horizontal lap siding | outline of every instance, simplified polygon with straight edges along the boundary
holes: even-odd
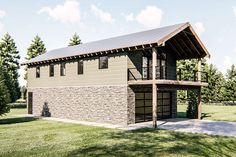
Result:
[[[78,64],[77,61],[71,62],[66,62],[66,76],[60,76],[60,64],[55,64],[54,67],[54,77],[49,77],[49,67],[48,65],[44,65],[40,66],[40,78],[36,78],[36,68],[31,66],[28,70],[28,87],[46,87],[69,86],[92,85],[114,85],[127,84],[127,58],[126,53],[119,53],[121,54],[116,54],[108,55],[109,58],[108,63],[108,69],[100,69],[98,68],[99,60],[98,62],[98,57],[93,57],[85,59],[84,60],[84,74],[80,75],[77,74],[77,68]]]

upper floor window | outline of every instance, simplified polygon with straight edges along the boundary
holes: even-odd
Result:
[[[66,63],[61,63],[60,68],[60,74],[61,76],[65,76],[66,74]]]
[[[83,74],[83,60],[79,60],[78,63],[78,74]]]
[[[108,67],[108,56],[101,56],[103,57],[99,57],[99,69],[107,69]]]
[[[49,67],[49,76],[52,77],[54,76],[54,65],[51,64]]]
[[[36,78],[40,78],[40,67],[38,65],[36,68]]]

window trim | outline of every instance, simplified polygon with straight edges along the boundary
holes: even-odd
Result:
[[[40,66],[37,66],[36,69],[36,78],[40,78]],[[37,72],[38,69],[38,74]]]
[[[83,75],[84,73],[84,60],[78,60],[77,65],[77,74],[79,75]],[[82,71],[79,71],[80,68],[79,67],[81,64],[79,63],[82,63],[82,67]]]
[[[64,62],[60,64],[60,76],[66,76],[66,63]],[[63,65],[64,65],[64,66],[63,67]]]
[[[54,72],[55,72],[54,68],[54,64],[50,64],[49,67],[49,77],[54,77],[55,73]],[[52,76],[51,73],[51,67],[53,67],[53,71]]]
[[[109,65],[109,58],[106,54],[106,56],[100,56],[98,59],[99,65],[98,63],[98,68],[101,69],[108,69]],[[107,59],[107,66],[104,68],[101,67],[100,57],[101,59],[102,57],[106,57]]]

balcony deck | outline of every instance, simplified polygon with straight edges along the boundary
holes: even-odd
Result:
[[[157,74],[155,80],[154,80],[157,85],[164,88],[166,87],[187,88],[192,88],[190,87],[197,88],[203,86],[207,86],[208,84],[208,75],[206,72],[200,71],[194,71],[187,77],[182,78],[184,70],[180,69],[178,69],[177,68],[176,73],[168,74],[168,77],[166,71],[164,68],[158,68],[160,69],[159,73],[157,70]],[[137,71],[137,69],[135,68],[130,68],[132,69],[128,69],[128,85],[151,85],[153,82],[152,77],[153,76],[148,74],[151,69],[149,68],[142,68],[141,72]],[[199,81],[197,75],[201,75],[201,79]],[[131,71],[134,70],[133,72]]]
[[[188,81],[170,80],[155,80],[155,83],[158,85],[166,85],[181,86],[191,86],[195,87],[206,86],[209,84],[205,82]],[[130,80],[129,82],[128,80],[128,85],[150,85],[154,82],[151,82],[154,80]]]

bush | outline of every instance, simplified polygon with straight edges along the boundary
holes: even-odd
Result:
[[[188,100],[188,105],[186,113],[187,118],[195,119],[198,118],[198,91],[196,90],[188,90],[187,94]]]
[[[11,103],[7,105],[11,108],[27,108],[27,104],[25,103]]]

